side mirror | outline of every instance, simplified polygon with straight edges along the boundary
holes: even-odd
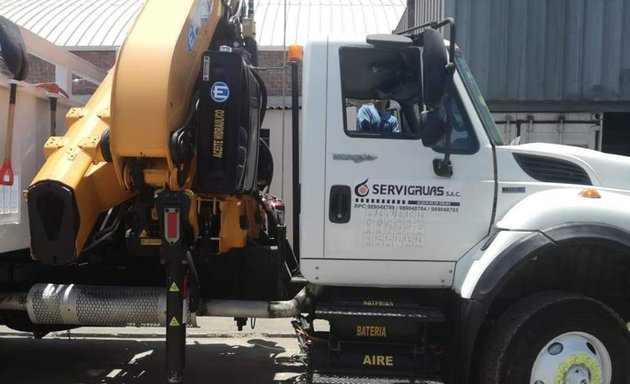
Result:
[[[447,52],[445,47],[443,38],[439,32],[432,28],[428,28],[423,31],[423,51],[422,55],[423,67],[423,100],[425,105],[432,109],[438,108],[442,102],[444,97],[449,73],[447,66],[448,65]]]
[[[420,125],[422,142],[425,147],[432,147],[445,135],[446,131],[447,121],[442,109],[441,108],[428,111],[421,112],[420,117]]]
[[[12,22],[4,17],[0,16],[0,52],[7,66],[12,73],[15,80],[22,81],[28,76],[28,54],[22,37],[19,28]]]

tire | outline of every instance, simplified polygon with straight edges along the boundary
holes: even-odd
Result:
[[[630,383],[630,334],[622,318],[608,306],[594,299],[574,293],[558,292],[543,292],[523,299],[508,309],[490,330],[481,351],[479,370],[480,384],[555,384],[560,383],[625,384]]]

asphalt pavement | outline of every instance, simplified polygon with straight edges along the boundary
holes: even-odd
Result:
[[[95,328],[89,327],[50,334],[38,341],[29,334],[14,331],[0,326],[0,384],[80,384],[106,383],[111,384],[152,384],[165,382],[165,355],[164,330],[160,328]],[[304,383],[304,367],[292,358],[299,350],[289,319],[258,319],[253,330],[248,322],[242,332],[237,331],[234,320],[225,318],[201,318],[198,328],[188,328],[186,355],[187,365],[185,375],[185,384],[278,383]]]

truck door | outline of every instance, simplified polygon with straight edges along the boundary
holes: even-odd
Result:
[[[418,47],[382,48],[367,45],[344,46],[330,42],[328,56],[325,183],[327,208],[324,227],[324,259],[351,260],[455,261],[488,234],[491,223],[495,188],[492,149],[487,138],[474,132],[481,124],[457,74],[443,104],[452,121],[452,162],[454,173],[451,177],[436,176],[432,162],[443,157],[444,138],[431,148],[425,147],[421,141],[420,62]]]

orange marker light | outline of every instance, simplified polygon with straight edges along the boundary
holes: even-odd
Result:
[[[289,62],[294,61],[301,62],[303,57],[303,47],[299,45],[290,45],[288,48],[288,60]]]
[[[578,195],[582,197],[591,198],[601,198],[601,196],[597,190],[595,189],[589,188],[581,190]]]

